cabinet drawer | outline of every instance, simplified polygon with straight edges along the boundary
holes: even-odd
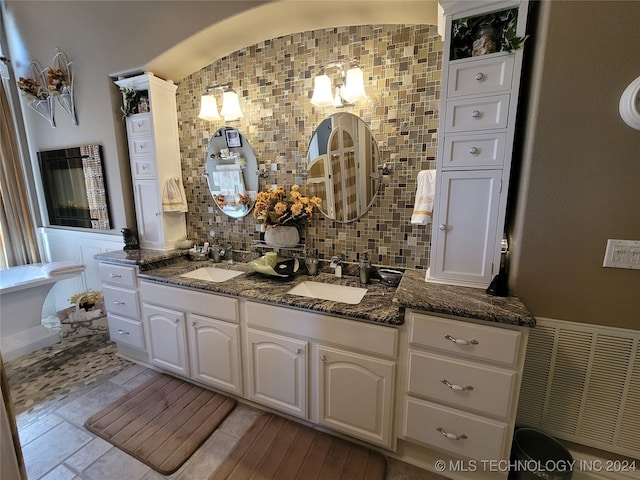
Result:
[[[134,138],[136,137],[130,139],[130,155],[155,155],[155,147],[153,137],[149,136],[144,136],[139,138]]]
[[[508,430],[507,424],[417,399],[407,397],[405,401],[405,415],[402,432],[405,438],[452,453],[457,456],[479,459],[505,459],[508,452],[506,441]],[[447,437],[447,432],[451,437],[458,435],[459,439]]]
[[[514,55],[510,55],[487,59],[475,59],[449,65],[447,97],[503,92],[511,90],[514,64]]]
[[[427,315],[411,312],[410,317],[410,324],[409,341],[412,346],[422,346],[477,359],[497,362],[513,366],[518,360],[519,350],[521,342],[521,332],[499,327],[493,327]]]
[[[444,137],[443,160],[442,164],[443,168],[460,167],[479,167],[483,166],[494,167],[501,167],[504,163],[504,159],[506,140],[506,133],[498,133],[496,134],[448,136]]]
[[[156,162],[155,157],[144,157],[140,158],[134,157],[131,159],[131,163],[132,175],[136,178],[151,178],[156,177]]]
[[[145,350],[144,336],[142,323],[139,321],[120,317],[109,313],[108,316],[109,334],[112,341],[125,344],[137,348],[141,350]]]
[[[122,286],[135,288],[137,284],[137,271],[135,267],[122,266],[102,263],[100,263],[99,266],[100,278],[102,282]]]
[[[506,129],[509,109],[509,95],[499,95],[486,97],[448,101],[446,109],[445,132],[456,132],[493,129]]]
[[[126,289],[119,287],[104,285],[103,290],[106,312],[125,316],[136,319],[139,318],[139,301],[137,291]]]
[[[129,137],[152,134],[153,128],[151,114],[147,113],[148,114],[139,114],[131,116],[127,120],[127,127]]]
[[[516,375],[514,371],[489,367],[410,350],[409,357],[408,392],[452,405],[506,418],[510,412],[511,401],[515,385]]]

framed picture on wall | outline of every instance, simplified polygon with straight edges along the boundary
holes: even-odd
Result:
[[[238,130],[234,129],[226,129],[225,132],[226,140],[228,148],[238,147],[242,147],[242,142],[240,134]]]

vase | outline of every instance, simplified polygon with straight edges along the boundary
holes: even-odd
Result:
[[[299,232],[295,226],[274,225],[276,226],[268,226],[264,234],[265,243],[269,246],[274,247],[285,247],[289,248],[297,246],[299,244],[300,240]]]

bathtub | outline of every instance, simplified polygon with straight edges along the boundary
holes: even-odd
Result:
[[[41,268],[43,264],[31,264],[0,270],[0,336],[2,357],[5,362],[60,341],[59,334],[50,330],[42,325],[42,310],[44,302],[49,292],[56,282],[77,276],[81,273],[84,267],[71,271],[51,276],[47,276]]]

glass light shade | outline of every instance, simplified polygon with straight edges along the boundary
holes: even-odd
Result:
[[[314,91],[310,101],[312,105],[319,107],[332,106],[334,101],[332,93],[332,83],[330,78],[325,74],[317,75],[314,79]]]
[[[363,72],[358,66],[350,69],[346,71],[345,86],[342,92],[343,98],[350,103],[354,103],[358,101],[368,99],[364,87],[364,77]]]
[[[231,90],[223,91],[223,104],[220,113],[224,118],[225,121],[232,121],[237,120],[244,116],[240,108],[239,99],[238,95],[235,91]]]
[[[221,118],[218,112],[217,104],[216,100],[214,96],[210,94],[206,94],[201,97],[201,106],[198,118],[211,121],[220,119]]]

